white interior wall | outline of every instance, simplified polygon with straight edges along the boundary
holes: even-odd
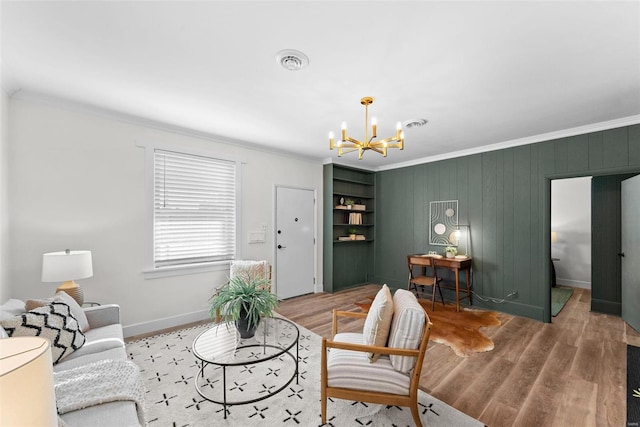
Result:
[[[551,230],[557,232],[557,242],[552,244],[551,250],[552,258],[559,258],[559,261],[555,261],[557,283],[570,286],[591,289],[591,177],[582,177],[578,178],[552,180],[551,207]]]
[[[7,268],[8,262],[7,258],[8,252],[8,170],[7,164],[9,139],[8,127],[9,121],[9,98],[5,91],[0,88],[0,303],[4,302],[11,294]]]
[[[144,149],[136,146],[136,141],[154,141],[218,153],[242,160],[242,251],[244,259],[266,259],[273,264],[273,185],[290,185],[316,189],[322,201],[322,163],[313,162],[126,123],[87,113],[71,111],[31,101],[12,99],[10,103],[10,149],[11,175],[10,198],[11,236],[9,277],[13,285],[11,297],[23,299],[51,295],[58,284],[40,282],[42,253],[68,248],[93,250],[94,276],[80,281],[87,301],[120,304],[125,333],[130,335],[202,318],[214,287],[227,281],[228,271],[203,273],[145,280],[143,276],[144,178]],[[267,243],[248,245],[247,233],[267,223]],[[322,251],[318,250],[316,276],[322,284]],[[318,220],[318,244],[321,249],[322,222]],[[317,217],[322,218],[321,205],[317,205]]]

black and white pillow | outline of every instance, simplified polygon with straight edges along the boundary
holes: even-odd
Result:
[[[0,323],[10,337],[25,336],[39,336],[50,340],[54,365],[82,346],[86,339],[79,326],[77,319],[71,314],[71,310],[68,304],[59,301],[55,301],[47,305],[32,310],[15,317],[1,321]]]

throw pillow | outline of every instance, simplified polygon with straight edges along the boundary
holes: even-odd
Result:
[[[77,320],[79,325],[82,332],[87,332],[90,328],[88,320],[84,310],[77,302],[77,301],[63,291],[56,293],[54,300],[66,303],[70,307],[72,316]]]
[[[402,289],[398,289],[395,293],[393,299],[395,311],[389,336],[389,347],[409,349],[418,349],[421,343],[425,322],[426,313],[412,292]],[[391,355],[390,357],[391,363],[394,369],[404,373],[408,373],[416,365],[416,357]]]
[[[36,308],[44,306],[49,304],[53,301],[58,301],[69,305],[72,314],[78,322],[80,328],[83,333],[88,331],[90,328],[86,314],[80,305],[71,297],[63,291],[57,292],[54,298],[44,299],[31,299],[26,301],[26,310],[30,311]]]
[[[70,306],[62,302],[55,301],[45,306],[40,307],[7,320],[0,321],[0,323],[10,337],[21,336],[38,336],[49,339],[51,343],[52,358],[54,365],[76,350],[84,344],[86,339],[79,327],[77,320],[72,316]]]
[[[25,311],[25,304],[23,301],[16,299],[10,299],[0,306],[0,320],[8,319],[13,317],[19,315]]]
[[[393,316],[394,310],[393,300],[389,289],[385,283],[376,296],[369,310],[364,324],[363,333],[363,344],[367,345],[382,346],[386,346],[390,327]],[[376,362],[380,355],[376,353],[370,353],[369,356],[371,362]]]
[[[50,298],[46,299],[27,299],[25,307],[25,311],[30,311],[37,308],[48,305],[52,302],[53,302],[53,298]]]

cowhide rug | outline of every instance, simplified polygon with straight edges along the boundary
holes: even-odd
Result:
[[[501,324],[497,312],[463,308],[457,313],[454,305],[448,304],[444,306],[436,302],[435,310],[431,310],[431,300],[418,299],[420,303],[426,311],[433,325],[430,337],[431,341],[447,345],[459,356],[466,357],[474,353],[490,351],[495,347],[493,341],[478,329],[482,327],[497,326]],[[355,304],[367,313],[371,304],[369,300],[369,302]]]

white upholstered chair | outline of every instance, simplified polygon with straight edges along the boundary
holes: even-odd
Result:
[[[240,276],[269,280],[269,290],[271,286],[271,265],[265,260],[256,261],[252,260],[232,260],[230,266],[230,279]]]
[[[327,401],[329,397],[380,404],[403,406],[409,407],[416,425],[422,427],[417,406],[420,375],[432,325],[427,314],[410,291],[398,289],[393,297],[393,313],[387,343],[382,345],[369,345],[364,343],[369,341],[367,326],[371,315],[380,318],[380,311],[375,309],[375,299],[368,314],[333,310],[333,340],[323,338],[321,359],[321,408],[322,424],[326,423],[327,411]],[[338,333],[338,317],[366,318],[363,333]],[[377,359],[371,355],[380,355]]]

